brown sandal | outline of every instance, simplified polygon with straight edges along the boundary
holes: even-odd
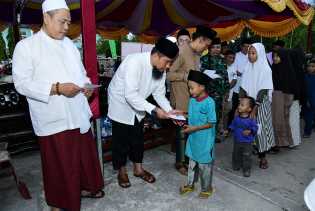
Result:
[[[188,172],[188,168],[183,164],[181,163],[177,163],[176,162],[175,167],[180,174],[186,176],[187,176]]]
[[[129,180],[128,175],[127,173],[123,174],[118,173],[118,176],[117,177],[119,186],[123,188],[128,188],[132,185],[131,184]]]
[[[149,172],[145,170],[143,170],[143,173],[139,175],[135,174],[133,175],[136,177],[138,177],[149,183],[154,183],[156,180],[154,176]]]
[[[268,165],[268,161],[265,159],[261,159],[259,164],[259,168],[263,169],[267,169],[269,166]]]

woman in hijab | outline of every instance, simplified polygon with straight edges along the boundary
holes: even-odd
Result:
[[[267,163],[265,152],[275,145],[274,134],[272,125],[271,106],[271,96],[273,88],[272,73],[271,69],[268,63],[266,55],[264,46],[260,43],[255,43],[250,46],[248,54],[249,61],[246,65],[244,69],[241,86],[240,93],[240,97],[247,96],[253,97],[256,101],[255,110],[254,108],[251,116],[257,118],[257,121],[260,126],[259,132],[256,137],[256,144],[259,154],[260,162],[259,167],[263,169],[268,168],[268,161]]]
[[[279,147],[283,147],[292,146],[293,142],[290,125],[290,109],[292,105],[294,98],[298,95],[299,91],[299,82],[296,75],[293,65],[290,58],[290,50],[286,49],[281,49],[273,53],[273,58],[272,73],[274,89],[273,93],[272,104],[273,127],[274,127],[276,146],[273,151],[279,151]]]
[[[301,143],[300,120],[301,105],[305,105],[305,98],[306,100],[305,94],[306,92],[304,84],[305,67],[304,67],[306,63],[305,55],[302,49],[301,48],[297,48],[295,49],[291,49],[289,53],[292,63],[296,76],[298,82],[296,88],[296,92],[294,96],[294,100],[291,106],[290,111],[290,126],[293,140],[293,144],[292,147],[299,145]]]

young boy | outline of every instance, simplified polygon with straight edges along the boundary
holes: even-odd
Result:
[[[307,102],[306,104],[304,120],[305,120],[305,125],[303,138],[310,138],[312,130],[313,123],[315,115],[315,58],[314,58],[309,61],[309,62],[307,66],[307,74],[305,75],[306,91],[306,98]]]
[[[238,171],[242,166],[243,170],[243,174],[245,178],[250,176],[251,162],[252,144],[255,138],[258,128],[256,120],[250,118],[250,114],[253,109],[255,105],[255,100],[250,97],[245,97],[240,99],[240,102],[238,108],[238,115],[235,117],[230,126],[231,131],[232,130],[234,138],[234,143],[232,161],[232,166],[233,170]]]
[[[215,129],[216,119],[215,104],[212,98],[209,97],[206,91],[206,87],[210,82],[210,78],[202,72],[191,70],[188,76],[188,85],[191,96],[188,109],[188,125],[183,125],[183,132],[189,134],[189,135],[186,147],[186,156],[189,157],[189,163],[187,185],[180,187],[180,194],[185,194],[194,191],[194,184],[198,179],[198,175],[200,175],[201,185],[201,191],[199,195],[200,198],[208,198],[213,193],[212,180],[213,159],[214,159],[213,151],[215,140]]]

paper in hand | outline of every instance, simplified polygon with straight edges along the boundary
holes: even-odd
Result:
[[[214,70],[208,70],[208,69],[203,72],[203,73],[207,75],[212,79],[221,78],[221,76],[215,73],[217,72]]]
[[[91,84],[85,84],[84,87],[84,89],[92,90],[98,88],[102,86],[103,85]]]
[[[186,121],[186,118],[182,115],[177,115],[171,114],[170,113],[169,118],[180,121]]]

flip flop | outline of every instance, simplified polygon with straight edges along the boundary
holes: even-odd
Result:
[[[92,198],[96,199],[99,198],[103,198],[105,196],[105,192],[102,190],[97,191],[96,193],[88,192],[89,193],[82,195],[81,193],[81,198]]]
[[[175,164],[175,167],[178,172],[182,175],[187,176],[188,172],[188,171],[187,167],[183,164],[179,163],[181,164]]]
[[[206,199],[210,197],[214,192],[216,190],[213,189],[209,191],[201,191],[198,196],[200,199]]]
[[[136,177],[140,178],[145,181],[149,183],[154,183],[156,180],[154,176],[149,172],[145,170],[143,170],[143,173],[139,175],[135,174],[133,175]]]
[[[259,168],[263,169],[267,169],[269,166],[268,165],[268,161],[265,159],[261,160],[260,159]]]
[[[118,173],[117,177],[119,186],[123,188],[129,188],[131,185],[130,180],[129,182],[128,174],[120,174]]]
[[[187,185],[180,187],[180,191],[179,189],[180,195],[185,195],[194,191],[194,187],[192,186]]]

